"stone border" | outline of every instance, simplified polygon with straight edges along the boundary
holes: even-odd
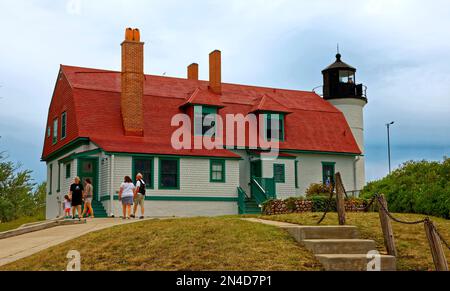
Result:
[[[0,233],[0,240],[17,236],[29,233],[43,230],[59,226],[72,225],[83,224],[87,223],[86,220],[79,221],[77,220],[72,220],[56,219],[54,220],[45,221],[41,222],[37,222],[23,225],[16,229]]]

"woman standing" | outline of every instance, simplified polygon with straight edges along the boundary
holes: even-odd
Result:
[[[122,203],[123,209],[123,219],[130,219],[131,213],[131,207],[133,204],[134,193],[135,187],[132,180],[129,176],[126,176],[120,188],[119,195],[119,199]]]
[[[88,210],[90,210],[89,211],[91,218],[94,218],[94,212],[92,207],[93,193],[93,189],[92,182],[90,179],[86,179],[85,183],[84,208],[82,216],[83,217],[85,216]]]
[[[79,177],[74,178],[74,184],[71,185],[70,190],[70,196],[72,204],[72,217],[74,220],[77,216],[75,214],[77,210],[77,215],[80,220],[81,220],[81,213],[83,194],[84,188]]]

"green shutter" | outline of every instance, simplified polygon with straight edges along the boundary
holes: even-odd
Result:
[[[58,182],[57,193],[60,193],[61,189],[61,163],[58,163],[58,180],[57,180]]]
[[[225,160],[216,159],[212,159],[211,161],[210,159],[210,182],[215,183],[225,183],[226,181],[226,165]]]
[[[66,169],[66,179],[72,178],[71,177],[71,163],[69,163],[65,165]]]
[[[51,195],[52,193],[52,188],[53,184],[52,186],[53,178],[53,164],[50,164],[49,167],[49,193],[47,194]]]
[[[299,163],[296,159],[295,164],[295,188],[298,189],[299,189],[299,174],[298,169]]]
[[[283,164],[274,164],[274,177],[275,183],[285,183],[286,179],[285,178],[285,165]]]

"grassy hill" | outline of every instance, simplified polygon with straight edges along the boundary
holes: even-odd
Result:
[[[306,249],[300,246],[284,231],[269,226],[252,223],[233,218],[194,218],[187,219],[155,220],[120,226],[90,234],[78,239],[65,243],[4,267],[0,267],[0,270],[65,270],[67,263],[66,255],[71,250],[78,250],[81,254],[82,270],[171,270],[192,270],[196,271],[209,270],[241,270],[245,271],[260,270],[320,270],[321,266]]]
[[[201,218],[146,221],[134,224],[120,226],[90,234],[80,238],[49,249],[30,257],[0,268],[0,270],[64,270],[67,264],[66,255],[71,250],[80,251],[82,258],[82,270],[188,270],[199,271],[232,270],[252,271],[281,270],[322,270],[320,265],[311,253],[297,243],[285,231],[269,226],[242,221],[237,217],[222,217],[220,218]],[[433,270],[434,267],[424,231],[423,225],[402,225],[392,223],[399,253],[398,270]],[[362,237],[375,240],[380,251],[384,252],[383,238],[377,213],[348,213],[348,224],[360,227]],[[262,217],[262,218],[314,226],[322,213],[309,213]],[[444,236],[450,239],[450,220],[432,218]],[[337,215],[334,213],[329,213],[323,225],[337,225]],[[422,217],[421,215],[397,214],[400,219],[412,221]],[[450,251],[446,252],[450,263]]]
[[[399,255],[397,259],[397,268],[404,271],[417,270],[425,271],[428,270],[434,270],[434,266],[423,224],[417,225],[410,225],[400,224],[393,222],[392,224],[397,248]],[[347,213],[347,224],[357,226],[360,230],[363,239],[371,239],[376,241],[378,249],[381,253],[385,253],[384,240],[382,232],[378,213]],[[286,222],[304,225],[314,225],[321,217],[323,213],[309,213],[307,214],[294,214],[264,217],[266,219]],[[450,241],[450,220],[447,220],[439,218],[431,217],[442,234]],[[395,214],[395,216],[405,221],[416,221],[422,219],[425,215],[407,214]],[[321,225],[338,225],[338,219],[336,213],[329,213]],[[446,253],[448,262],[450,262],[450,252],[447,248]]]

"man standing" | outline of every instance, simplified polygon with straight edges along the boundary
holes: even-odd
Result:
[[[132,216],[130,217],[135,218],[137,213],[138,207],[139,205],[141,208],[141,214],[140,219],[144,219],[145,213],[145,206],[146,186],[145,182],[143,179],[143,175],[139,173],[136,177],[136,186],[134,196],[134,211]]]
[[[82,203],[84,188],[79,177],[74,178],[74,184],[71,185],[70,190],[70,194],[72,209],[72,218],[74,219],[76,218],[75,213],[77,212],[78,219],[81,219],[82,211],[81,213],[82,207]]]

